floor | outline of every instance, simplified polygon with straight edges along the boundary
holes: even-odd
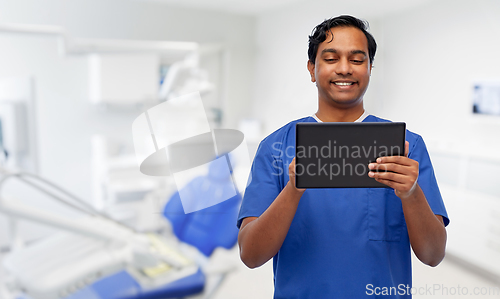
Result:
[[[500,299],[500,284],[496,284],[491,281],[471,272],[455,262],[452,258],[445,258],[441,264],[434,268],[428,267],[413,257],[413,289],[409,290],[413,294],[413,298],[460,298],[460,297],[484,299]],[[259,268],[251,270],[247,268],[240,262],[237,267],[237,270],[228,277],[215,296],[214,299],[239,299],[272,298],[273,294],[272,275],[272,263],[270,262]],[[230,251],[231,258],[238,262],[238,253],[236,249]]]
[[[500,284],[497,282],[495,283],[480,276],[466,269],[462,266],[458,264],[451,258],[446,258],[441,264],[434,268],[429,267],[423,264],[414,257],[413,260],[413,274],[414,298],[458,298],[466,296],[467,298],[494,299],[500,299]],[[494,262],[500,262],[500,261],[491,261]],[[418,294],[414,293],[418,291]]]
[[[500,299],[500,284],[496,284],[491,281],[471,272],[459,265],[452,258],[446,258],[439,266],[432,268],[424,265],[414,257],[413,260],[413,289],[410,291],[414,294],[413,298],[459,298],[464,297],[474,299]],[[220,253],[225,261],[231,263],[235,266],[235,270],[229,275],[220,288],[215,294],[213,299],[258,299],[272,298],[273,294],[272,273],[272,263],[270,262],[256,269],[248,269],[239,259],[237,248],[233,248],[232,250]],[[0,270],[0,282],[4,280]]]

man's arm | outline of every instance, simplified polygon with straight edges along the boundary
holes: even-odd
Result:
[[[263,214],[259,217],[248,217],[243,219],[238,236],[238,242],[240,249],[240,256],[243,262],[250,268],[255,268],[261,266],[273,257],[280,249],[287,234],[297,209],[301,197],[305,190],[295,188],[295,158],[289,166],[289,175],[290,179],[286,186]]]
[[[396,194],[401,200],[409,235],[410,243],[416,256],[424,263],[430,266],[437,266],[444,259],[447,235],[442,216],[434,214],[429,205],[423,192],[417,182],[419,171],[419,165],[417,161],[408,158],[409,145],[406,141],[405,148],[405,156],[382,157],[377,159],[376,163],[370,163],[369,169],[385,169],[390,172],[369,172],[369,176],[382,183],[394,189]]]

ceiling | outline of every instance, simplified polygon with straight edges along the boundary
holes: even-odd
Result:
[[[314,3],[318,8],[333,7],[337,8],[341,10],[355,7],[359,8],[362,7],[366,10],[378,15],[382,15],[396,11],[410,9],[433,0],[407,0],[403,1],[399,0],[354,0],[346,1],[324,0],[234,0],[135,0],[138,1],[145,1],[159,3],[168,5],[225,12],[249,15],[254,15],[286,7],[294,4],[307,2]]]
[[[307,1],[305,0],[138,0],[141,1],[147,1],[172,5],[192,8],[205,9],[235,13],[253,15],[287,6],[292,4]]]

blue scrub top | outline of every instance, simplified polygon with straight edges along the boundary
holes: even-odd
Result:
[[[334,189],[309,189],[305,191],[299,203],[295,216],[282,246],[273,259],[274,282],[275,288],[274,298],[358,298],[362,297],[377,298],[379,293],[382,298],[411,298],[411,256],[409,238],[400,200],[390,188],[339,188]],[[306,117],[289,123],[264,139],[259,146],[252,166],[251,173],[238,218],[237,225],[246,217],[259,217],[270,205],[289,181],[288,168],[295,154],[295,123],[300,122],[317,122],[313,117]],[[425,144],[420,136],[407,130],[405,139],[410,143],[409,157],[419,162],[419,175],[418,182],[435,214],[443,216],[446,226],[449,222],[446,210],[437,184],[429,156]],[[362,122],[388,122],[369,114]]]

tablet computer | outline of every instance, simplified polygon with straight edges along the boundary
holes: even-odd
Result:
[[[389,187],[368,176],[368,163],[375,162],[378,157],[387,156],[404,155],[406,124],[398,122],[363,123],[341,122],[337,123],[296,123],[296,188],[387,188]],[[377,171],[385,171],[383,168]]]

